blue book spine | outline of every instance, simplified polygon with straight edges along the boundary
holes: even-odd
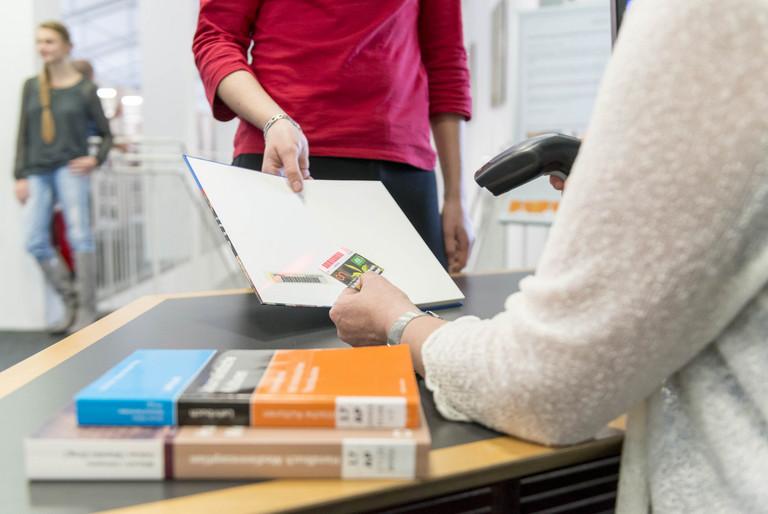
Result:
[[[82,425],[138,425],[153,426],[177,424],[176,404],[179,397],[215,354],[216,350],[138,350],[132,354],[77,394],[75,400],[78,423]]]

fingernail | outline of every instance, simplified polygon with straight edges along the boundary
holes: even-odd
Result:
[[[294,192],[300,192],[301,190],[301,183],[298,181],[293,181],[291,184],[292,188]]]

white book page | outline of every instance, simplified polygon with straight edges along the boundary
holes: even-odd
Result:
[[[187,157],[188,164],[222,226],[262,302],[275,304],[330,307],[345,285],[320,271],[320,265],[344,246],[384,268],[383,275],[400,288],[418,305],[435,306],[459,303],[464,297],[381,183],[373,181],[305,181],[302,194],[292,192],[284,178],[195,158]],[[319,283],[285,282],[275,275],[291,277],[316,277]]]

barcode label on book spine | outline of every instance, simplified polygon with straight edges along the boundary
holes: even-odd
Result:
[[[344,438],[342,442],[342,466],[341,475],[342,479],[369,478],[387,478],[410,479],[415,477],[416,457],[416,446],[415,441],[406,439],[382,439]]]
[[[383,397],[339,396],[335,400],[336,428],[402,428],[406,426],[407,416],[407,406],[405,397]]]

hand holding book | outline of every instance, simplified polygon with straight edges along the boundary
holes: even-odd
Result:
[[[339,296],[330,313],[330,317],[336,325],[339,338],[352,345],[359,346],[382,344],[387,341],[387,334],[390,327],[400,316],[406,312],[419,310],[402,291],[393,285],[385,278],[373,272],[366,272],[360,278],[360,285],[359,292],[352,288],[346,288]]]
[[[362,275],[359,290],[348,288],[341,293],[330,312],[330,317],[336,325],[339,338],[353,346],[366,346],[386,343],[389,328],[405,313],[419,310],[402,291],[393,285],[384,277],[369,272]],[[423,376],[425,372],[421,356],[421,347],[431,334],[447,321],[429,316],[416,318],[406,324],[401,341],[409,346],[414,368],[417,373]]]

